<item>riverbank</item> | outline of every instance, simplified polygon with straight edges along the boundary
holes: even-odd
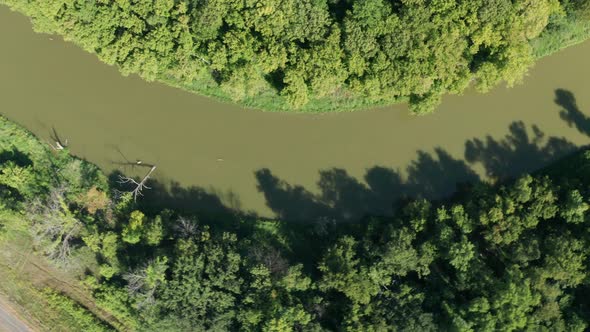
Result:
[[[568,47],[576,45],[585,41],[590,37],[590,20],[576,19],[568,19],[567,17],[555,18],[549,28],[536,39],[531,42],[536,58],[540,59],[560,51]]]
[[[390,202],[400,193],[413,193],[416,183],[430,183],[428,193],[434,198],[454,190],[454,183],[476,177],[489,179],[487,168],[498,169],[491,162],[494,153],[493,144],[503,144],[502,155],[516,167],[501,167],[500,173],[510,176],[542,166],[549,160],[561,156],[558,150],[548,157],[547,141],[560,138],[574,146],[587,145],[588,138],[559,117],[563,106],[555,103],[557,89],[570,91],[579,111],[586,115],[590,109],[590,97],[587,93],[590,67],[585,65],[590,54],[590,44],[584,43],[541,59],[522,84],[510,89],[500,87],[486,94],[470,91],[463,95],[446,97],[438,112],[426,117],[411,116],[403,105],[361,112],[316,115],[257,112],[246,112],[234,105],[217,102],[156,83],[148,83],[134,76],[122,77],[116,68],[100,63],[96,57],[61,39],[34,33],[27,18],[2,6],[0,10],[0,27],[13,32],[0,35],[0,43],[6,48],[0,55],[0,87],[3,103],[2,114],[27,128],[44,140],[51,141],[52,127],[68,142],[72,153],[93,162],[108,172],[117,170],[133,174],[133,169],[120,163],[139,159],[159,166],[154,176],[171,194],[202,206],[239,208],[269,218],[297,217],[298,203],[307,206],[333,206],[329,193],[338,186],[349,186],[360,197],[371,197],[376,190],[388,198],[355,210],[353,214],[388,210]],[[467,158],[467,142],[484,142],[479,151],[489,157],[479,160]],[[424,169],[445,165],[448,176],[423,177]],[[392,189],[370,186],[378,174]],[[289,199],[297,187],[301,194],[299,199]],[[283,198],[269,202],[265,197],[272,194]],[[525,158],[523,151],[542,151]],[[535,126],[544,134],[536,139]],[[307,217],[318,216],[310,208]],[[220,200],[209,200],[212,194]]]
[[[133,189],[119,184],[116,173],[107,184],[106,178],[95,166],[70,155],[67,150],[55,151],[25,130],[0,117],[0,203],[0,260],[3,292],[9,292],[39,323],[77,331],[192,330],[202,327],[276,328],[372,329],[419,324],[430,329],[458,328],[457,317],[477,329],[492,325],[499,330],[540,326],[567,326],[566,330],[584,329],[590,318],[575,294],[584,290],[581,282],[589,272],[585,249],[590,240],[586,235],[590,174],[590,155],[583,150],[530,176],[525,175],[493,186],[474,182],[442,201],[404,200],[394,217],[370,216],[351,224],[337,224],[329,218],[301,220],[301,224],[267,221],[239,213],[211,218],[200,213],[174,209],[174,205],[154,206],[140,197],[138,205],[124,192]],[[459,311],[465,301],[479,301],[502,302],[488,312]],[[505,301],[503,296],[514,296],[514,289],[522,289],[539,301]],[[401,283],[404,291],[425,295],[403,303],[395,290]],[[494,319],[515,311],[522,312],[519,322]],[[559,314],[547,316],[544,304],[550,302]],[[489,247],[501,253],[516,247],[514,255],[491,255]],[[151,182],[144,193],[164,194]],[[362,197],[352,197],[349,206],[366,204]],[[385,311],[369,309],[381,307],[385,301],[396,305]],[[41,231],[47,226],[57,227],[59,235]],[[197,307],[214,313],[209,315],[192,314]],[[559,286],[546,296],[546,283]],[[445,297],[444,307],[428,298]],[[335,195],[347,196],[350,188],[341,188]],[[570,295],[573,301],[565,303],[555,299]],[[56,255],[63,246],[70,248],[63,255]],[[395,291],[381,292],[382,284]],[[563,117],[575,119],[578,114],[569,113]],[[459,302],[455,294],[468,294]],[[327,309],[318,314],[317,303]],[[533,246],[540,254],[527,250]],[[458,274],[470,273],[458,280]]]
[[[299,109],[295,110],[282,98],[276,93],[269,91],[263,94],[248,98],[238,103],[246,107],[269,112],[290,112],[313,113],[348,112],[370,109],[408,102],[408,98],[393,98],[377,102],[361,98],[346,98],[347,94],[353,97],[354,93],[343,89],[339,93],[337,98],[311,98],[310,102]],[[590,38],[590,20],[561,17],[552,22],[550,28],[545,31],[538,37],[531,41],[534,56],[538,60],[572,46],[582,43]],[[195,80],[190,84],[186,84],[169,77],[160,77],[159,80],[170,86],[215,99],[221,102],[235,102],[230,94],[227,94],[220,90],[216,83],[208,77]]]
[[[434,91],[423,91],[397,94],[396,89],[380,92],[380,83],[374,80],[369,83],[364,82],[368,78],[360,78],[355,81],[357,85],[373,85],[361,91],[354,90],[343,83],[328,92],[323,93],[324,97],[313,93],[311,87],[304,88],[291,86],[280,79],[285,74],[280,72],[264,76],[263,82],[250,77],[245,73],[237,74],[229,80],[219,78],[223,71],[210,64],[210,61],[198,56],[207,66],[203,67],[201,61],[198,66],[190,70],[191,79],[187,79],[172,68],[162,69],[157,57],[153,58],[159,49],[149,50],[137,55],[120,55],[123,60],[116,60],[120,52],[125,53],[127,49],[143,49],[133,46],[126,46],[101,54],[102,50],[113,46],[108,43],[103,46],[100,42],[101,38],[112,38],[111,33],[98,27],[88,27],[89,30],[107,34],[99,38],[87,35],[87,22],[81,13],[70,13],[74,18],[67,23],[61,23],[57,17],[49,18],[42,10],[52,10],[43,7],[4,0],[15,9],[32,17],[38,31],[62,33],[67,40],[72,41],[89,52],[98,53],[101,60],[111,64],[117,63],[123,74],[137,74],[150,81],[155,80],[186,91],[213,98],[219,101],[236,103],[242,106],[276,112],[320,113],[331,112],[344,112],[409,102],[411,108],[418,112],[431,110],[439,101],[441,93]],[[533,48],[532,53],[537,59],[587,39],[590,31],[588,20],[553,14],[548,28],[538,37],[530,41]],[[498,84],[494,78],[506,76],[506,81],[517,80],[521,75],[522,67],[527,66],[532,60],[528,51],[523,54],[516,52],[517,49],[528,49],[528,45],[522,45],[514,48],[516,54],[509,56],[522,59],[514,59],[514,68],[505,73],[499,69],[492,70],[491,77],[478,79],[493,82],[491,87]],[[478,80],[476,73],[469,73],[470,78],[463,77],[449,87],[440,87],[445,94],[460,93],[469,85],[463,82]],[[95,8],[87,8],[89,15],[100,15],[101,11]],[[410,80],[421,81],[423,77],[411,78]],[[306,82],[298,80],[299,84],[305,86]],[[134,40],[131,33],[127,41]],[[432,73],[434,78],[442,73]],[[434,83],[424,82],[425,87]],[[466,65],[478,67],[476,63]],[[132,64],[126,65],[128,58]],[[502,46],[496,52],[502,52]],[[314,81],[313,75],[308,81]],[[187,62],[184,67],[191,67]]]

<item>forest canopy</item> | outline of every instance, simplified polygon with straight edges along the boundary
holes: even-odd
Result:
[[[147,80],[160,80],[189,90],[270,110],[344,110],[408,100],[413,112],[424,113],[433,110],[445,93],[460,93],[473,83],[479,90],[486,91],[504,81],[510,85],[519,81],[535,59],[535,51],[531,42],[563,19],[587,21],[590,4],[587,0],[251,0],[240,1],[228,0],[54,0],[0,0],[31,18],[37,31],[62,35],[90,52],[96,53],[102,61],[118,66],[123,74],[135,73]]]

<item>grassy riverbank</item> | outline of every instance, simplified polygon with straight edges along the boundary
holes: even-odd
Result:
[[[529,6],[524,3],[510,3],[498,10],[488,2],[475,0],[471,3],[450,3],[438,6],[425,6],[419,3],[390,4],[375,0],[369,4],[350,4],[350,8],[341,8],[320,2],[308,4],[308,13],[293,14],[298,4],[274,4],[264,8],[226,1],[196,5],[186,2],[170,2],[133,8],[121,3],[86,3],[82,6],[72,6],[66,2],[46,3],[42,1],[23,2],[14,0],[2,0],[6,5],[32,18],[36,31],[58,34],[97,55],[104,62],[118,66],[123,74],[138,74],[146,80],[158,80],[189,91],[250,107],[271,111],[321,112],[349,111],[407,101],[414,113],[426,113],[434,109],[444,94],[460,94],[472,83],[484,92],[505,81],[510,85],[519,81],[536,59],[588,38],[588,19],[577,18],[580,9],[566,1],[540,0]],[[277,15],[284,19],[272,20]]]
[[[537,58],[541,58],[557,52],[563,49],[583,42],[590,38],[590,20],[569,18],[564,17],[555,18],[547,29],[541,35],[541,36],[531,42]]]
[[[292,106],[273,89],[269,89],[262,94],[242,100],[238,102],[248,108],[253,108],[265,111],[278,112],[294,112],[292,111],[311,113],[342,112],[348,112],[408,102],[408,98],[396,97],[374,101],[356,96],[354,92],[342,87],[338,94],[322,98],[311,98],[309,102],[297,110],[293,110]],[[590,38],[590,20],[565,16],[561,17],[555,17],[548,27],[541,35],[530,42],[533,49],[534,56],[538,60],[572,46],[582,43]],[[205,73],[204,77],[198,78],[188,84],[169,77],[160,77],[159,80],[171,86],[216,99],[223,102],[236,102],[230,94],[224,92],[219,86],[209,75]]]
[[[394,97],[377,101],[356,97],[354,92],[342,88],[338,95],[321,98],[312,98],[307,104],[296,110],[274,90],[268,90],[263,94],[247,98],[239,102],[245,107],[274,112],[291,112],[295,111],[309,113],[348,112],[408,102],[408,98]],[[551,55],[569,47],[582,43],[590,38],[590,20],[580,20],[564,17],[555,20],[551,27],[540,36],[530,42],[537,60]],[[188,84],[169,77],[160,77],[159,80],[171,86],[190,92],[214,98],[222,102],[235,102],[230,95],[219,89],[219,85],[206,74],[203,78],[198,78]]]

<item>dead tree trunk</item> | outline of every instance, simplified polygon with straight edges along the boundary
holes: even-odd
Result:
[[[140,182],[138,182],[134,179],[130,177],[119,175],[119,183],[124,184],[130,184],[134,186],[134,189],[130,191],[133,196],[135,202],[138,196],[143,196],[142,191],[145,189],[152,189],[145,184],[149,179],[151,175],[156,169],[156,165],[144,164],[140,161],[139,161],[134,165],[138,165],[144,167],[150,167],[150,169]]]
[[[53,126],[52,128],[52,133],[51,138],[55,143],[55,145],[51,144],[50,145],[55,151],[63,150],[67,147],[68,143],[68,140],[62,141],[57,133],[57,132]]]

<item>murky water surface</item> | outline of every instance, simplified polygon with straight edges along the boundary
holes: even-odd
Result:
[[[485,95],[473,92],[447,98],[435,114],[421,117],[410,116],[405,106],[401,105],[361,112],[319,115],[267,113],[218,102],[157,83],[147,83],[136,77],[122,77],[114,67],[100,63],[95,56],[58,37],[34,33],[27,18],[0,6],[0,113],[30,129],[41,138],[49,140],[52,126],[70,142],[70,150],[109,171],[117,169],[134,172],[117,164],[138,159],[157,164],[156,179],[168,186],[175,182],[174,195],[204,206],[217,204],[214,195],[226,206],[254,212],[264,217],[315,218],[327,215],[350,217],[367,211],[386,212],[392,199],[405,195],[423,195],[439,198],[453,190],[457,181],[504,176],[538,168],[577,147],[588,143],[590,104],[590,42],[573,47],[540,61],[521,85],[511,89],[499,88]]]

